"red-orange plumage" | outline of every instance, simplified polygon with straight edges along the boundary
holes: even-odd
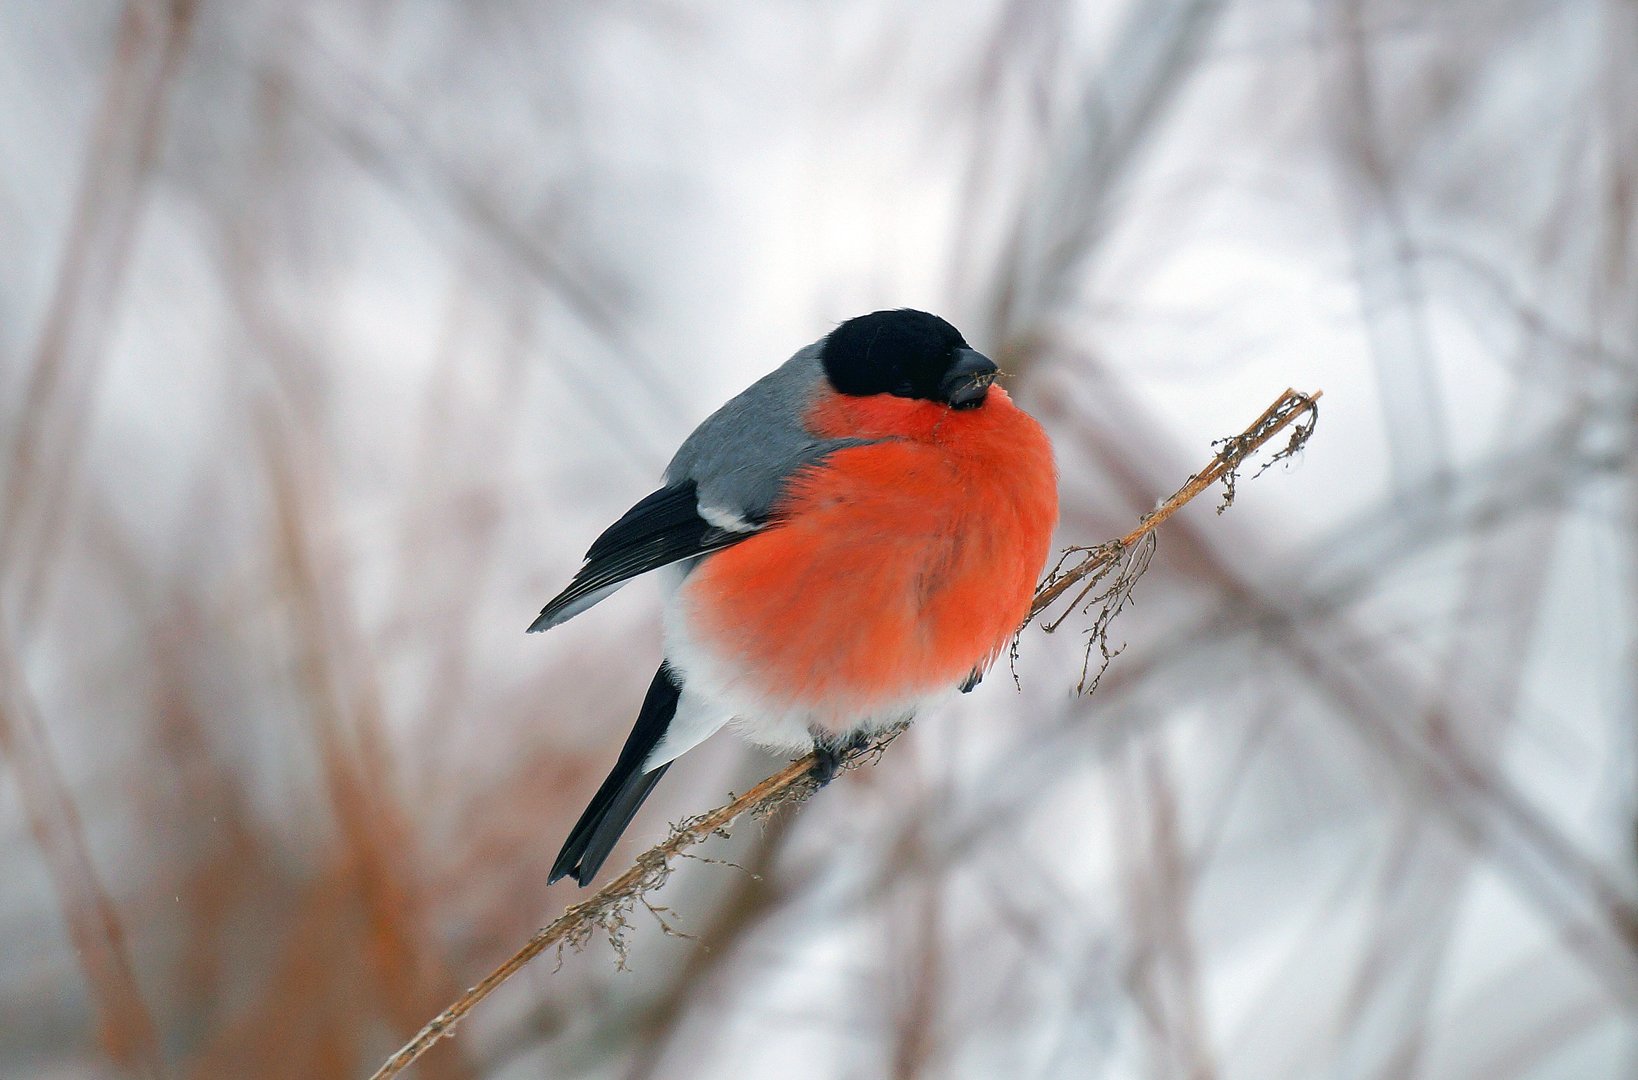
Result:
[[[777,511],[779,525],[703,561],[684,584],[681,596],[696,643],[737,674],[743,689],[774,706],[807,713],[821,727],[843,731],[861,718],[957,685],[996,658],[1025,617],[1057,518],[1056,476],[1047,435],[996,386],[981,407],[958,411],[936,402],[882,395],[854,397],[825,392],[806,420],[815,435],[885,440],[839,451],[794,479]]]

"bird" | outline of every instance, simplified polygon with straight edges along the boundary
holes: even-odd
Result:
[[[599,535],[569,584],[541,610],[528,632],[546,631],[587,610],[640,574],[661,570],[664,582],[663,657],[616,763],[574,826],[549,872],[548,884],[570,875],[582,888],[593,879],[635,814],[675,759],[725,726],[772,751],[817,753],[813,779],[823,787],[849,751],[934,704],[972,690],[1026,619],[1057,521],[1057,473],[1046,431],[996,384],[1000,369],[945,319],[917,309],[880,310],[842,322],[711,414],[683,442],[664,472],[662,484]]]

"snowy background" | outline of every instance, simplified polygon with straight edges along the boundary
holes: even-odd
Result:
[[[88,0],[0,6],[0,1076],[359,1077],[579,893],[545,869],[622,742],[658,656],[657,592],[643,583],[545,638],[521,632],[603,526],[649,490],[676,443],[717,404],[849,315],[906,304],[942,313],[1014,373],[1008,389],[1047,424],[1061,456],[1064,545],[1118,536],[1288,386],[1326,391],[1318,433],[1302,459],[1247,483],[1221,518],[1207,497],[1172,521],[1114,639],[1127,645],[1094,698],[1079,698],[1076,629],[1025,635],[1017,689],[1001,674],[802,808],[705,850],[753,871],[689,861],[659,898],[690,940],[638,918],[627,972],[604,944],[530,967],[418,1066],[415,1076],[1573,1080],[1638,1074],[1638,9],[1628,0],[1172,0],[910,4]],[[779,764],[722,736],[672,769],[612,862]]]

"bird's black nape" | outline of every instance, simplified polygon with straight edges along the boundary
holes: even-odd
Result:
[[[947,321],[935,315],[911,309],[882,310],[843,322],[826,338],[820,354],[829,382],[837,392],[854,397],[881,394],[940,402],[960,409],[982,405],[985,390],[997,370],[993,363],[969,347],[959,331]]]

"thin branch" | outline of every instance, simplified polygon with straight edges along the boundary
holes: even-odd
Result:
[[[676,824],[667,839],[638,856],[634,864],[586,900],[567,908],[559,918],[533,934],[522,948],[433,1019],[374,1073],[370,1080],[391,1080],[440,1040],[452,1036],[458,1023],[479,1003],[524,966],[549,948],[581,948],[600,930],[607,934],[622,966],[628,953],[628,916],[669,878],[673,860],[714,834],[723,835],[742,814],[765,815],[784,805],[803,802],[816,790],[811,776],[816,759],[811,753],[793,761],[751,789],[720,807]],[[1092,579],[1068,610],[1080,609],[1087,592],[1120,561],[1124,563],[1121,575],[1105,594],[1105,611],[1124,604],[1147,559],[1129,560],[1122,558],[1181,507],[1220,480],[1226,487],[1219,513],[1232,503],[1235,478],[1248,457],[1301,417],[1287,443],[1263,468],[1294,455],[1313,433],[1321,391],[1304,395],[1288,388],[1245,432],[1215,444],[1221,447],[1211,463],[1123,537],[1092,548],[1070,548],[1064,559],[1080,554],[1085,557],[1067,571],[1056,567],[1037,592],[1025,626],[1077,584]],[[841,767],[850,769],[875,761],[907,724],[892,727],[868,745],[845,755]],[[1095,636],[1107,630],[1110,617],[1100,615],[1092,631]],[[1062,615],[1046,627],[1053,630],[1064,621]]]
[[[440,1039],[453,1035],[455,1026],[471,1009],[525,965],[548,948],[581,947],[599,928],[608,933],[622,962],[627,954],[624,934],[626,919],[642,896],[662,886],[672,871],[672,860],[713,834],[723,834],[737,818],[748,811],[764,814],[782,805],[805,800],[814,791],[811,774],[815,759],[812,753],[796,760],[725,805],[675,825],[668,839],[640,855],[633,865],[585,901],[568,907],[560,917],[531,936],[522,949],[475,985],[429,1023],[374,1074],[371,1080],[385,1080],[398,1074]],[[852,767],[896,735],[896,730],[852,757],[843,767]]]
[[[99,1040],[121,1073],[159,1080],[169,1075],[153,1013],[145,1000],[123,920],[114,899],[98,872],[78,804],[56,761],[46,725],[24,679],[15,647],[5,630],[0,627],[0,761],[13,772],[18,799],[42,858],[97,1014]]]
[[[1278,461],[1291,458],[1308,441],[1317,420],[1317,403],[1323,391],[1305,395],[1289,388],[1242,434],[1214,443],[1223,447],[1210,464],[1150,513],[1142,518],[1137,528],[1118,539],[1091,548],[1068,548],[1061,563],[1077,553],[1085,558],[1068,570],[1055,569],[1035,596],[1025,627],[1073,587],[1090,576],[1106,574],[1113,564],[1182,507],[1213,484],[1222,480],[1226,494],[1218,509],[1219,514],[1233,502],[1238,471],[1245,461],[1279,432],[1306,414],[1307,418],[1294,429],[1287,443],[1258,473]],[[1047,625],[1050,631],[1061,624],[1062,618]]]
[[[1120,647],[1111,648],[1108,636],[1114,620],[1130,602],[1135,584],[1147,568],[1154,549],[1154,530],[1165,520],[1215,482],[1224,484],[1224,496],[1217,509],[1220,515],[1234,500],[1239,469],[1248,458],[1285,428],[1294,424],[1286,444],[1259,468],[1257,475],[1277,462],[1294,457],[1311,435],[1317,420],[1317,403],[1322,391],[1307,395],[1288,389],[1242,434],[1213,443],[1221,448],[1211,463],[1141,521],[1139,526],[1121,538],[1093,547],[1072,547],[1065,550],[1037,594],[1020,632],[1073,588],[1081,588],[1057,617],[1043,623],[1044,631],[1054,633],[1074,613],[1092,615],[1077,693],[1093,693]],[[1016,660],[1019,638],[1015,635],[1011,656]],[[1113,572],[1114,580],[1100,591],[1098,587]],[[1066,570],[1063,565],[1078,556],[1080,560]],[[1094,651],[1100,658],[1095,672],[1092,667]]]

